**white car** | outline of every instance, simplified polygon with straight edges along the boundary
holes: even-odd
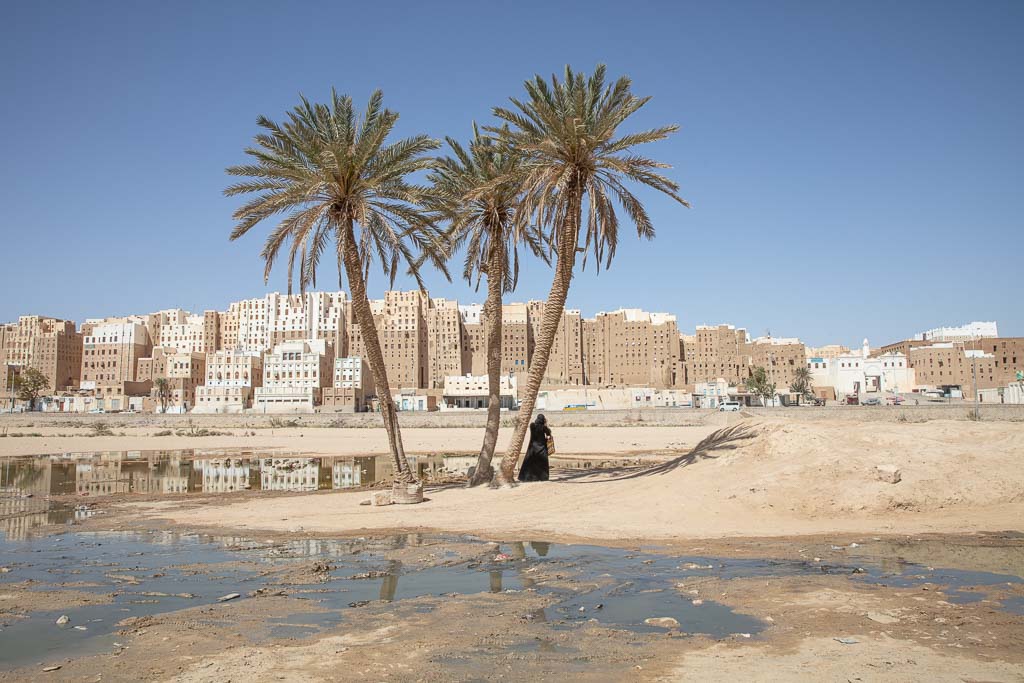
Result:
[[[719,412],[738,412],[741,408],[741,404],[736,401],[724,401],[719,406]]]

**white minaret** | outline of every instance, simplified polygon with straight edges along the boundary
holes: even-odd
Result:
[[[864,359],[868,358],[870,354],[870,350],[869,343],[867,338],[864,338],[862,345],[862,355]]]

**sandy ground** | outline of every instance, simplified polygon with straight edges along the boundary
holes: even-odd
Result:
[[[473,533],[490,540],[552,539],[641,545],[663,543],[676,552],[746,553],[834,561],[853,538],[885,555],[929,565],[1019,574],[1024,563],[1018,541],[1024,513],[1024,423],[933,420],[921,423],[829,421],[795,422],[777,418],[723,416],[704,427],[618,427],[556,430],[560,454],[662,453],[645,467],[595,472],[557,472],[553,481],[501,489],[432,488],[421,506],[361,507],[366,492],[348,491],[290,495],[251,493],[111,500],[109,524],[220,530],[238,537],[319,537],[398,529]],[[681,633],[632,635],[588,623],[569,629],[553,628],[528,617],[545,604],[540,594],[481,594],[452,599],[436,597],[368,607],[330,631],[306,639],[257,638],[269,616],[288,617],[300,596],[275,595],[168,613],[126,626],[119,632],[129,646],[109,654],[65,660],[45,680],[271,681],[276,680],[418,680],[901,681],[1024,681],[1024,616],[995,608],[992,599],[958,605],[939,587],[858,584],[841,575],[805,575],[770,579],[683,579],[676,589],[761,619],[769,626],[753,638],[732,637],[718,642]],[[374,430],[311,429],[228,437],[28,437],[0,439],[3,454],[38,452],[43,441],[59,450],[93,450],[155,448],[277,447],[326,454],[384,452],[383,436]],[[404,431],[411,452],[473,452],[480,429],[409,430]],[[274,585],[301,586],[293,566],[274,576]],[[879,479],[877,466],[900,468],[898,484]],[[36,669],[0,672],[0,680],[27,680]],[[955,543],[937,536],[920,541],[916,534],[967,533]],[[984,543],[981,531],[1004,531],[1002,543]],[[1020,583],[1000,589],[1020,599]]]
[[[300,428],[244,430],[229,429],[219,436],[154,436],[158,428],[129,428],[117,431],[115,436],[92,436],[91,430],[62,427],[34,426],[17,428],[16,433],[42,435],[0,438],[0,456],[119,450],[166,450],[243,448],[255,450],[276,449],[321,455],[351,455],[384,454],[388,453],[388,443],[384,430],[364,428]],[[557,452],[562,455],[658,453],[687,450],[725,422],[723,416],[704,426],[603,427],[599,428],[566,427],[558,429]],[[410,454],[439,453],[473,453],[479,451],[483,430],[478,428],[404,428],[402,434],[406,450]],[[502,432],[510,435],[511,429]]]
[[[787,536],[833,532],[913,533],[1019,529],[1024,515],[1024,425],[1013,423],[932,422],[917,424],[788,423],[771,420],[745,420],[713,432],[700,444],[657,469],[607,471],[584,476],[566,473],[554,481],[522,485],[510,490],[448,488],[428,491],[428,501],[418,506],[361,507],[365,493],[347,492],[273,498],[244,497],[212,501],[195,508],[171,500],[134,503],[142,513],[188,525],[333,533],[389,529],[441,530],[506,536],[540,534],[554,538],[629,539],[706,538],[728,536]],[[650,428],[621,432],[589,429],[580,451],[591,451],[598,441],[624,449],[645,443],[650,450],[663,451],[685,438],[674,429]],[[899,467],[903,479],[896,484],[879,480],[876,466]],[[559,434],[560,453],[568,450],[576,435]]]

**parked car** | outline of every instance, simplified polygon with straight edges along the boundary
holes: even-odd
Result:
[[[106,412],[105,410],[100,408],[96,408],[89,411],[92,414],[102,414]]]
[[[904,403],[904,399],[899,396],[891,396],[886,399],[887,405],[894,405],[898,406]]]
[[[736,401],[723,401],[719,406],[719,412],[735,412],[741,410],[741,404]]]
[[[873,398],[868,398],[862,401],[860,405],[869,406],[876,406],[881,405],[880,399],[876,397],[871,397]]]
[[[848,405],[859,405],[859,398],[856,394],[852,394],[845,397],[845,403]]]

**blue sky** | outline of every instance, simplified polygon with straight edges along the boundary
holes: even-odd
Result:
[[[222,197],[226,166],[240,162],[261,113],[279,119],[301,94],[323,100],[333,86],[362,103],[374,88],[383,88],[387,105],[401,113],[398,133],[466,137],[472,120],[489,121],[490,108],[521,94],[524,78],[606,62],[612,75],[630,74],[637,94],[654,96],[631,127],[678,123],[682,132],[644,151],[670,164],[693,208],[686,210],[652,193],[643,193],[659,234],[652,244],[625,232],[612,270],[578,275],[568,302],[586,315],[627,305],[674,312],[684,330],[703,323],[728,322],[813,343],[884,343],[926,328],[976,319],[997,319],[1003,335],[1024,335],[1024,240],[1020,204],[1024,191],[1024,2],[616,3],[592,1],[487,3],[87,2],[7,3],[0,28],[3,216],[0,220],[0,321],[33,312],[75,319],[177,307],[200,310],[285,287],[283,267],[265,287],[258,254],[266,229],[229,244],[233,200]],[[525,270],[515,299],[545,298],[551,273],[537,264]],[[427,273],[432,295],[481,300],[467,285]],[[388,283],[375,273],[370,293],[379,297]],[[337,281],[325,269],[320,282]]]

